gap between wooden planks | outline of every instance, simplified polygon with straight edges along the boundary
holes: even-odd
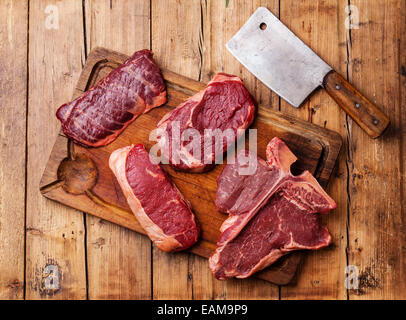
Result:
[[[377,102],[386,108],[390,106],[395,125],[388,144],[371,143],[361,135],[322,94],[317,94],[300,111],[281,106],[285,111],[340,132],[359,156],[352,158],[343,153],[334,181],[329,190],[340,206],[329,219],[328,223],[339,248],[346,248],[346,201],[352,199],[348,212],[350,236],[351,263],[359,267],[365,283],[380,283],[371,287],[364,285],[361,291],[350,292],[353,298],[404,298],[405,261],[401,255],[398,261],[399,246],[404,242],[404,221],[399,222],[399,212],[404,212],[405,202],[404,171],[405,165],[405,114],[401,107],[405,100],[404,70],[406,46],[402,36],[405,32],[405,4],[402,0],[378,1],[327,1],[316,3],[311,0],[299,2],[291,0],[278,1],[231,1],[227,10],[221,1],[158,1],[152,1],[152,7],[139,15],[139,11],[147,1],[85,1],[83,8],[79,2],[30,1],[29,87],[28,122],[28,160],[47,156],[59,126],[52,114],[58,105],[70,99],[70,90],[80,70],[75,69],[85,59],[83,38],[87,39],[88,51],[94,43],[130,53],[135,49],[129,46],[148,34],[154,50],[168,51],[177,71],[196,79],[208,80],[214,71],[242,72],[257,100],[279,107],[279,99],[236,64],[222,46],[259,5],[264,5],[279,15],[286,24],[345,76],[347,64],[353,76],[351,80],[371,98],[376,95]],[[278,288],[258,281],[249,284],[236,281],[226,284],[214,282],[201,259],[187,256],[181,261],[176,258],[177,268],[169,271],[188,276],[174,284],[160,283],[160,278],[155,276],[155,294],[149,285],[138,287],[138,292],[125,293],[127,283],[138,283],[131,272],[127,279],[125,272],[120,272],[123,252],[118,246],[128,239],[113,227],[108,227],[108,232],[94,232],[91,242],[87,237],[87,250],[98,250],[106,262],[102,268],[89,270],[89,296],[115,298],[130,297],[231,298],[279,298]],[[39,159],[27,165],[27,222],[40,215],[44,219],[35,230],[28,224],[26,265],[34,267],[26,270],[27,298],[34,297],[46,298],[87,297],[82,288],[86,287],[85,268],[70,269],[72,277],[63,279],[69,289],[49,294],[37,295],[31,285],[36,284],[43,274],[45,260],[30,252],[43,250],[46,257],[60,258],[59,251],[67,255],[73,266],[83,265],[84,254],[80,247],[84,240],[82,236],[63,240],[61,225],[70,231],[88,231],[75,224],[77,213],[42,200],[36,190],[44,161]],[[315,257],[307,260],[297,286],[281,290],[281,298],[347,298],[343,284],[346,255],[341,250],[336,254],[327,251],[321,262]],[[23,205],[14,198],[9,202],[2,202],[1,221],[3,229],[12,226],[17,231],[6,237],[16,243],[14,271],[9,274],[9,264],[2,268],[2,297],[22,297],[24,272],[21,254],[23,238]],[[380,158],[386,154],[393,155],[395,163],[386,161],[385,181],[392,183],[398,188],[385,205],[382,218],[362,200],[363,194],[371,188],[379,193],[383,182],[368,176],[363,157]],[[24,19],[28,19],[28,7],[15,1],[4,1],[3,20],[9,27],[1,30],[16,30],[10,43],[9,32],[0,34],[7,37],[0,50],[5,57],[20,57],[28,47],[24,45]],[[25,137],[25,117],[16,117],[16,111],[11,115],[14,125],[12,137],[6,134],[9,152],[2,152],[2,177],[10,176],[10,170],[17,162],[7,162],[10,158],[22,161],[24,141],[17,143],[16,127],[22,128],[21,134]],[[62,30],[44,30],[45,8],[49,3],[55,5],[67,16],[59,21]],[[360,29],[351,31],[352,44],[344,27],[345,9],[349,2],[360,9]],[[357,235],[361,233],[372,234],[378,249],[372,249],[366,236],[357,244]],[[21,190],[2,184],[3,197],[12,193],[21,197]],[[12,78],[25,78],[23,58],[12,60],[21,67],[22,72]],[[18,101],[26,100],[25,89],[18,89],[13,97]],[[17,186],[25,185],[24,176],[12,174]],[[155,257],[155,270],[159,262],[166,266],[165,258]],[[24,110],[24,101],[11,104],[20,110]],[[84,8],[86,29],[81,28]],[[355,190],[352,181],[353,174],[357,175]],[[30,237],[38,237],[44,240],[31,242]],[[169,49],[161,42],[175,43]],[[350,183],[349,192],[340,192]],[[363,216],[374,219],[365,221],[358,219]],[[114,254],[109,253],[110,246],[115,247]],[[12,29],[8,28],[18,21],[19,25]],[[347,46],[352,55],[347,58]],[[98,278],[107,279],[99,284]],[[148,26],[153,25],[151,34]]]

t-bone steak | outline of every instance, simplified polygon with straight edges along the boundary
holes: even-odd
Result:
[[[61,121],[64,134],[77,143],[86,146],[97,147],[109,144],[133,121],[140,115],[166,102],[166,88],[162,76],[158,67],[152,59],[152,52],[148,50],[142,50],[134,53],[130,58],[78,98],[60,107],[56,113],[57,118]]]
[[[192,172],[204,172],[213,168],[217,159],[222,157],[224,153],[244,132],[250,126],[254,119],[256,106],[252,97],[238,77],[231,75],[220,73],[213,77],[205,89],[199,92],[181,104],[175,109],[164,116],[158,124],[158,142],[161,149],[163,159],[169,160],[169,162],[175,169]]]
[[[149,154],[141,143],[136,145],[124,147],[113,152],[110,157],[109,164],[119,183],[130,207],[139,222],[155,245],[162,250],[167,252],[184,250],[196,243],[199,237],[200,229],[190,205],[160,166],[151,162]]]
[[[293,176],[290,171],[290,167],[297,159],[282,140],[275,138],[267,146],[267,163],[252,152],[244,150],[238,154],[235,164],[227,164],[218,179],[218,187],[216,199],[216,206],[218,210],[229,214],[229,218],[225,220],[220,230],[222,233],[218,242],[216,252],[210,257],[209,265],[216,278],[225,279],[233,277],[240,278],[246,278],[272,264],[282,256],[294,250],[307,249],[315,250],[328,246],[331,242],[331,237],[327,229],[320,224],[320,213],[327,213],[331,210],[336,208],[336,203],[326,193],[308,170],[298,176]],[[257,166],[256,173],[252,175],[239,175],[239,167],[247,164],[247,158],[256,159]]]

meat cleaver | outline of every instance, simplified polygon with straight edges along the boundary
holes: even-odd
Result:
[[[244,25],[225,46],[235,58],[268,87],[288,102],[295,107],[299,107],[316,88],[322,86],[346,113],[364,130],[373,138],[379,137],[389,125],[389,120],[387,116],[341,76],[336,72],[296,36],[276,17],[266,7],[259,7]]]

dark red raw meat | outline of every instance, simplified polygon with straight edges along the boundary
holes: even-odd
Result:
[[[200,233],[200,229],[190,205],[160,166],[151,162],[149,154],[141,143],[134,146],[124,147],[113,152],[110,157],[109,164],[117,179],[132,211],[150,238],[158,248],[164,251],[180,251],[188,248],[197,242]]]
[[[56,115],[61,122],[64,134],[77,143],[86,146],[97,147],[109,144],[133,121],[140,115],[166,102],[166,88],[162,76],[158,67],[152,59],[152,52],[148,50],[136,51],[130,58],[78,98],[69,103],[63,105],[57,110]]]
[[[267,146],[267,163],[248,150],[238,154],[236,163],[227,165],[219,177],[216,204],[219,211],[229,213],[229,218],[225,220],[221,228],[222,233],[218,242],[216,251],[209,261],[209,265],[216,278],[225,279],[233,277],[246,278],[272,264],[282,256],[294,250],[307,249],[315,250],[328,246],[331,242],[331,237],[326,228],[321,225],[320,218],[320,213],[327,213],[336,207],[335,203],[320,186],[315,178],[307,170],[299,176],[293,176],[290,171],[290,167],[297,159],[281,139],[275,137]],[[246,156],[256,160],[257,167],[255,175],[239,175],[239,166],[243,164]]]
[[[168,159],[170,163],[175,169],[192,172],[202,172],[212,169],[215,164],[215,156],[221,157],[231,144],[235,142],[253,122],[256,108],[253,99],[244,86],[240,78],[219,72],[209,83],[206,88],[184,102],[170,112],[158,123],[159,137],[158,142],[162,151],[163,158]],[[217,147],[218,152],[215,152],[216,148],[215,138],[211,139],[211,145],[204,143],[205,130],[215,130],[225,134],[224,137],[220,137]],[[191,137],[186,137],[188,130],[199,134],[199,154],[192,149]],[[186,140],[179,144],[173,139],[177,132]],[[227,131],[230,135],[226,136]]]

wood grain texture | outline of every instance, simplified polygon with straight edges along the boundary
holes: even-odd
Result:
[[[398,134],[400,135],[400,140],[399,160],[401,171],[400,183],[401,191],[401,209],[402,225],[406,225],[406,176],[405,172],[406,166],[406,158],[404,155],[406,148],[406,112],[400,112],[399,122],[400,120],[400,126]],[[400,56],[399,59],[400,63],[399,82],[400,106],[406,106],[406,37],[401,36],[399,40],[399,52]],[[399,25],[401,35],[406,33],[406,3],[402,2],[400,6],[399,17],[400,24]],[[403,266],[400,271],[399,278],[402,279],[406,279],[406,266],[405,249],[403,248],[400,265]],[[405,298],[406,293],[405,292],[404,285],[401,285],[400,288],[396,287],[396,296]]]
[[[226,8],[224,1],[208,0],[207,1],[201,0],[201,7],[203,19],[201,25],[201,62],[200,78],[204,81],[209,81],[216,72],[225,72],[237,75],[244,80],[244,84],[259,104],[264,105],[271,110],[279,110],[279,97],[274,94],[249,72],[243,67],[238,62],[226,49],[225,44],[241,27],[258,6],[267,6],[269,9],[278,11],[279,1],[275,0],[265,1],[229,1],[228,7]],[[277,286],[272,286],[262,281],[255,279],[250,279],[242,281],[238,280],[231,280],[224,283],[217,280],[213,279],[210,271],[199,266],[197,261],[194,269],[203,271],[194,277],[199,277],[200,281],[195,283],[203,282],[209,289],[200,292],[200,297],[211,297],[217,299],[279,299],[279,290]]]
[[[84,57],[84,45],[81,13],[82,9],[81,2],[75,1],[30,1],[29,26],[29,73],[28,118],[27,193],[26,234],[26,299],[86,299],[86,277],[83,215],[72,209],[43,198],[38,189],[40,179],[55,138],[61,127],[55,117],[56,108],[71,97],[74,81],[79,75]],[[59,19],[57,28],[48,28],[45,22],[50,13],[45,12],[48,5],[53,5],[52,9],[58,8]]]
[[[87,219],[88,287],[89,299],[151,299],[151,245],[149,240],[142,236],[129,230],[89,215]],[[90,51],[99,45],[131,55],[134,51],[150,47],[150,1],[138,0],[115,1],[85,0],[85,14],[87,50]]]
[[[405,158],[406,142],[406,54],[406,3],[402,0],[299,0],[230,0],[227,9],[223,0],[179,1],[157,1],[154,6],[162,6],[166,10],[156,9],[158,21],[142,10],[152,1],[84,0],[87,51],[100,44],[130,54],[134,44],[145,43],[152,37],[160,55],[170,69],[206,82],[218,71],[231,72],[241,76],[260,104],[340,132],[345,144],[328,191],[339,205],[325,220],[334,240],[334,247],[305,256],[296,284],[280,288],[280,299],[344,299],[348,296],[344,286],[348,229],[349,263],[360,269],[360,290],[349,290],[349,299],[377,299],[406,298],[406,259],[404,231],[406,213]],[[95,218],[96,223],[105,223],[108,227],[92,226],[88,217],[86,229],[80,213],[42,198],[37,191],[38,182],[59,127],[53,113],[61,103],[69,99],[85,59],[82,0],[29,1],[5,0],[0,2],[0,94],[2,105],[0,121],[0,260],[0,298],[23,298],[24,258],[27,269],[27,298],[86,298],[86,292],[83,244],[87,230],[91,282],[90,297],[110,298],[131,297],[149,298],[147,281],[139,283],[135,293],[125,282],[134,283],[133,275],[147,271],[152,265],[137,259],[139,251],[147,252],[149,248],[139,248],[138,235]],[[357,87],[374,103],[385,108],[392,121],[392,128],[382,139],[372,143],[365,133],[345,115],[326,93],[318,91],[299,110],[288,106],[253,77],[226,51],[224,44],[260,4],[266,6],[340,73]],[[163,280],[165,268],[154,278],[158,296],[170,298],[171,289],[165,285],[174,286],[174,296],[216,299],[279,298],[278,288],[259,280],[220,282],[213,279],[205,259],[184,253],[185,258],[175,256],[174,276],[181,275],[178,282]],[[62,289],[58,292],[43,289],[44,281],[55,264],[62,267]],[[349,4],[356,5],[359,15],[359,29],[345,30],[346,16],[345,9]],[[46,10],[47,5],[55,5],[59,11],[59,30],[45,29]],[[29,94],[28,127],[25,133],[24,98],[27,90],[21,81],[28,71]],[[27,253],[25,257],[20,228],[24,226],[23,207],[27,206]],[[66,139],[59,135],[57,149],[62,160],[66,154]],[[156,30],[139,32],[146,18]],[[24,39],[28,39],[27,19],[30,29],[28,54]],[[26,186],[24,157],[27,163],[28,181]],[[27,200],[24,204],[24,187],[28,188]],[[118,250],[116,242],[125,248],[137,249]],[[28,155],[23,151],[26,138]],[[147,239],[140,242],[150,245]]]
[[[1,1],[0,6],[0,71],[2,75],[0,79],[0,99],[1,103],[0,134],[1,139],[0,150],[0,299],[22,299],[24,295],[24,251],[25,191],[25,156],[27,76],[27,39],[28,7],[26,3],[21,1]]]
[[[181,1],[173,0],[151,0],[152,37],[151,48],[155,54],[156,60],[159,66],[188,77],[195,80],[199,80],[199,74],[202,62],[200,58],[201,42],[201,36],[200,32],[201,24],[201,13],[200,0]],[[189,263],[195,260],[187,254],[173,255],[167,255],[154,248],[153,261],[153,299],[190,299],[194,298],[194,292],[192,287],[194,282],[194,275],[189,269]],[[173,276],[167,277],[168,273]]]
[[[378,299],[382,297],[389,299],[406,299],[405,256],[406,225],[402,216],[402,191],[404,187],[399,177],[404,177],[404,168],[399,159],[404,159],[404,154],[399,158],[402,147],[402,141],[405,137],[401,135],[406,105],[401,104],[401,96],[404,91],[404,77],[402,73],[400,43],[405,31],[404,9],[405,1],[375,1],[375,5],[371,6],[369,1],[351,0],[351,4],[357,7],[360,15],[360,28],[351,30],[351,44],[349,48],[349,80],[357,86],[374,103],[385,107],[385,113],[391,116],[391,125],[383,137],[375,141],[368,140],[368,136],[353,124],[350,128],[349,155],[351,162],[349,169],[350,215],[349,248],[348,264],[358,266],[360,274],[360,289],[350,292],[350,299]],[[373,196],[377,201],[370,201]]]
[[[337,131],[344,137],[344,145],[334,175],[327,191],[336,202],[339,207],[323,218],[333,238],[333,245],[326,250],[308,254],[299,270],[300,274],[295,285],[281,288],[281,299],[346,299],[347,292],[344,285],[346,262],[347,230],[347,203],[348,199],[347,192],[346,133],[346,115],[329,96],[324,90],[318,90],[297,110],[284,101],[281,101],[281,111],[286,114],[290,114],[312,123]],[[281,1],[280,18],[291,30],[336,70],[342,74],[346,74],[347,56],[346,50],[345,13],[346,1],[327,0],[322,2],[318,1],[289,1]]]
[[[133,143],[143,143],[148,150],[156,143],[150,139],[150,133],[162,117],[170,110],[198,91],[204,88],[204,84],[162,69],[168,92],[168,101],[165,106],[154,109],[139,118],[132,124],[111,144],[100,148],[86,148],[78,146],[61,135],[57,139],[41,181],[41,192],[47,197],[141,233],[146,234],[131,212],[116,180],[108,166],[109,155],[115,150]],[[275,136],[282,138],[299,159],[294,166],[295,173],[306,169],[313,173],[322,183],[327,181],[331,173],[341,145],[341,138],[334,132],[284,116],[280,113],[268,110],[260,106],[253,128],[257,130],[258,154],[264,159],[268,142]],[[214,203],[217,187],[216,179],[223,168],[224,164],[209,172],[201,174],[189,174],[172,170],[168,165],[166,169],[184,196],[189,200],[202,228],[202,240],[189,251],[208,259],[215,248],[219,235],[219,229],[226,216],[217,212]],[[128,56],[97,47],[89,56],[79,79],[74,97],[78,96],[126,60]],[[290,281],[296,270],[298,260],[292,256],[285,259],[265,271],[258,273],[258,277],[274,283],[285,284]],[[164,288],[180,288],[178,281]],[[165,259],[176,259],[177,255],[167,255]],[[170,268],[175,267],[176,263],[171,263]],[[163,257],[163,253],[158,253]]]

